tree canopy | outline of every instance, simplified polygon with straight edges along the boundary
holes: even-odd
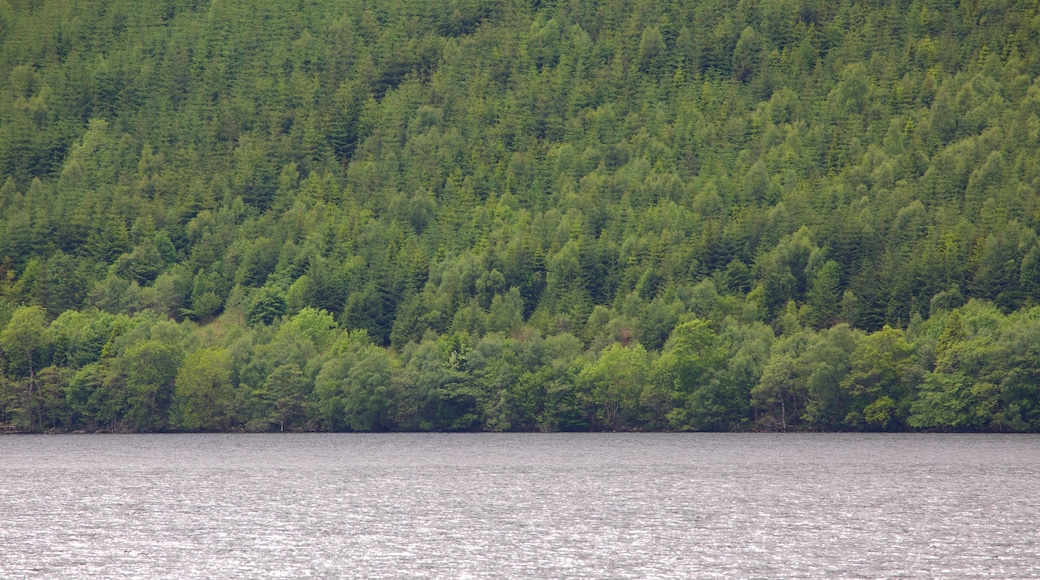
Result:
[[[1039,430],[1040,298],[1040,4],[1035,0],[900,0],[889,2],[793,0],[450,0],[243,0],[44,0],[0,3],[0,424],[4,430],[637,430],[646,429]]]

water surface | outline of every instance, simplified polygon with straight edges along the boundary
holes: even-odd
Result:
[[[235,435],[0,436],[0,577],[92,578],[97,577],[611,577],[1024,577],[1036,575],[1040,555],[1040,437],[985,435],[519,434]]]

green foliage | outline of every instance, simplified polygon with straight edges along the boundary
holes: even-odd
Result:
[[[125,351],[117,364],[125,376],[128,407],[125,414],[129,429],[139,431],[161,431],[167,428],[169,414],[179,367],[184,355],[176,346],[158,340],[149,340],[132,345]]]
[[[46,323],[44,310],[36,305],[16,309],[0,334],[0,348],[8,365],[8,371],[16,377],[23,377],[19,385],[14,386],[14,393],[10,393],[4,398],[11,401],[5,405],[7,412],[17,412],[23,419],[24,426],[30,431],[34,431],[40,422],[37,417],[40,412],[40,399],[43,395],[43,384],[38,380],[37,371],[44,365],[52,339],[49,327]]]
[[[585,390],[598,407],[597,418],[609,430],[629,429],[635,425],[641,395],[648,382],[650,364],[649,353],[639,344],[629,347],[625,347],[615,344],[602,351],[598,358],[583,369],[577,378],[578,385]]]
[[[263,431],[277,425],[279,431],[302,427],[307,424],[310,406],[308,400],[309,382],[298,366],[291,363],[278,366],[267,375],[261,388],[255,390],[250,394],[253,418],[246,424],[248,429]]]
[[[34,379],[36,370],[43,366],[52,338],[44,309],[37,306],[29,306],[16,309],[0,334],[0,347],[9,366],[9,371],[16,376],[24,376]]]
[[[725,361],[729,348],[714,332],[706,321],[697,319],[677,325],[673,330],[663,353],[654,366],[657,380],[672,391],[672,397],[678,406],[666,414],[671,426],[678,429],[725,430],[733,423],[739,423],[742,416],[746,416],[746,398],[736,391],[736,384],[725,374]]]
[[[891,400],[908,402],[921,373],[915,363],[911,346],[906,340],[903,331],[885,326],[882,330],[861,338],[849,358],[850,369],[841,382],[841,387],[851,399],[849,411],[844,420],[850,426],[885,429],[898,427],[905,420],[906,408],[890,409]],[[888,400],[879,403],[884,397]]]
[[[344,351],[324,364],[316,379],[315,388],[323,418],[331,428],[358,431],[382,430],[390,427],[389,415],[391,398],[392,360],[386,351],[371,344],[366,338],[350,340]]]
[[[286,313],[286,303],[284,298],[278,290],[271,288],[264,288],[254,296],[249,307],[248,314],[249,322],[253,324],[270,324],[278,318]]]
[[[215,347],[197,351],[187,356],[177,372],[170,422],[178,428],[191,431],[208,431],[223,430],[232,426],[234,418],[232,407],[234,400],[234,386],[231,381],[232,363],[230,355],[226,349]]]
[[[4,4],[0,49],[0,428],[22,430],[294,430],[853,429],[1034,430],[1040,427],[1035,312],[1040,294],[1040,49],[1035,2],[995,2],[950,9],[916,3],[662,2],[430,2],[423,0],[163,2],[41,0]]]

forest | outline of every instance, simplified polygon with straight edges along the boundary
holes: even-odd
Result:
[[[1040,431],[1040,0],[9,0],[0,2],[0,432],[329,431]]]

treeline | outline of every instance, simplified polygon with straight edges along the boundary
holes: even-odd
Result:
[[[330,313],[307,308],[286,319],[254,327],[226,317],[203,328],[187,321],[179,324],[148,311],[134,315],[68,311],[49,323],[39,306],[19,307],[0,336],[10,373],[0,394],[0,421],[25,430],[152,431],[181,430],[449,430],[742,430],[751,429],[886,430],[922,429],[1020,431],[1040,428],[1037,386],[1040,381],[1040,307],[1004,315],[993,304],[976,301],[924,321],[917,316],[905,331],[889,327],[870,334],[841,324],[819,332],[802,326],[794,309],[781,317],[784,331],[779,337],[764,323],[736,318],[709,281],[698,286],[699,304],[711,304],[708,314],[724,317],[717,325],[695,317],[675,326],[659,354],[632,340],[599,341],[591,348],[569,332],[544,337],[529,327],[474,336],[462,331],[408,344],[400,353],[376,345],[364,330],[341,330]]]
[[[439,429],[910,429],[1037,430],[1037,393],[1029,335],[1040,292],[1040,3],[1034,0],[823,2],[812,0],[672,1],[162,0],[0,2],[0,423],[10,430]]]

